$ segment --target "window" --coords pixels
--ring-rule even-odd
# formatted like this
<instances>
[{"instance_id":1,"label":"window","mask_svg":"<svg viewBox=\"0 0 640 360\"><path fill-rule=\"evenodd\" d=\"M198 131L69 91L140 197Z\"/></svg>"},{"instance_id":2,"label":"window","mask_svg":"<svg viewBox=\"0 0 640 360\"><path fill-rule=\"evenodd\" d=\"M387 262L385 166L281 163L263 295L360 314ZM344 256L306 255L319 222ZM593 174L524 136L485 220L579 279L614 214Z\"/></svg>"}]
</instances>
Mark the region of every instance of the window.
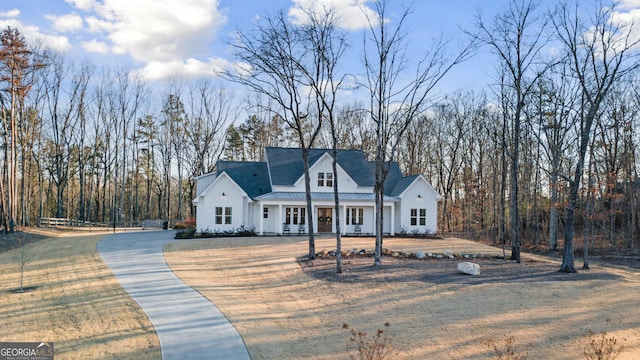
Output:
<instances>
[{"instance_id":1,"label":"window","mask_svg":"<svg viewBox=\"0 0 640 360\"><path fill-rule=\"evenodd\" d=\"M299 224L304 225L305 223L306 208L302 207L298 208L294 208L287 207L285 210L285 219L284 224L292 224L296 225Z\"/></svg>"},{"instance_id":2,"label":"window","mask_svg":"<svg viewBox=\"0 0 640 360\"><path fill-rule=\"evenodd\" d=\"M291 208L287 207L286 209L285 207L285 224L291 224Z\"/></svg>"},{"instance_id":3,"label":"window","mask_svg":"<svg viewBox=\"0 0 640 360\"><path fill-rule=\"evenodd\" d=\"M425 207L420 209L410 209L410 225L413 226L417 226L418 224L421 226L425 226L426 224L426 211Z\"/></svg>"},{"instance_id":4,"label":"window","mask_svg":"<svg viewBox=\"0 0 640 360\"><path fill-rule=\"evenodd\" d=\"M222 218L223 208L221 207L216 207L215 210L215 224L222 224Z\"/></svg>"},{"instance_id":5,"label":"window","mask_svg":"<svg viewBox=\"0 0 640 360\"><path fill-rule=\"evenodd\" d=\"M331 172L324 173L319 171L318 176L318 186L321 187L327 186L328 187L333 187L333 173Z\"/></svg>"},{"instance_id":6,"label":"window","mask_svg":"<svg viewBox=\"0 0 640 360\"><path fill-rule=\"evenodd\" d=\"M232 208L230 207L216 207L215 210L215 224L223 224L223 213L224 215L224 224L232 224Z\"/></svg>"},{"instance_id":7,"label":"window","mask_svg":"<svg viewBox=\"0 0 640 360\"><path fill-rule=\"evenodd\" d=\"M363 212L364 214L363 208L347 208L346 218L346 224L349 225L362 225L363 223Z\"/></svg>"},{"instance_id":8,"label":"window","mask_svg":"<svg viewBox=\"0 0 640 360\"><path fill-rule=\"evenodd\" d=\"M419 209L419 222L420 226L425 226L426 224L426 209L422 208L423 209Z\"/></svg>"},{"instance_id":9,"label":"window","mask_svg":"<svg viewBox=\"0 0 640 360\"><path fill-rule=\"evenodd\" d=\"M263 207L263 217L264 219L268 219L269 217L269 208L265 207L264 209Z\"/></svg>"},{"instance_id":10,"label":"window","mask_svg":"<svg viewBox=\"0 0 640 360\"><path fill-rule=\"evenodd\" d=\"M230 207L225 207L225 224L232 224L232 208Z\"/></svg>"}]
</instances>

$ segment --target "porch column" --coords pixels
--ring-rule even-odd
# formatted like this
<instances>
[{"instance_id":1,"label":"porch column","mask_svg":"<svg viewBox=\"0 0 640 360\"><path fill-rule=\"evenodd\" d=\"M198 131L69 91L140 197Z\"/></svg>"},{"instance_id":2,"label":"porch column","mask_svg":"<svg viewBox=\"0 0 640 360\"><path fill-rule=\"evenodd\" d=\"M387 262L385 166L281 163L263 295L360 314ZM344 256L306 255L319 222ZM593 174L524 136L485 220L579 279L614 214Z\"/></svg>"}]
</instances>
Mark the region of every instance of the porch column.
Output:
<instances>
[{"instance_id":1,"label":"porch column","mask_svg":"<svg viewBox=\"0 0 640 360\"><path fill-rule=\"evenodd\" d=\"M395 202L392 202L391 205L390 224L391 228L390 229L390 235L393 236L395 235Z\"/></svg>"},{"instance_id":2,"label":"porch column","mask_svg":"<svg viewBox=\"0 0 640 360\"><path fill-rule=\"evenodd\" d=\"M259 223L258 234L260 235L264 235L263 230L263 225L264 215L263 217L264 210L264 206L260 201L259 212Z\"/></svg>"},{"instance_id":3,"label":"porch column","mask_svg":"<svg viewBox=\"0 0 640 360\"><path fill-rule=\"evenodd\" d=\"M343 225L342 226L342 232L341 230L342 235L346 235L347 234L347 230L346 215L347 209L346 205L342 205L342 211L341 220Z\"/></svg>"},{"instance_id":4,"label":"porch column","mask_svg":"<svg viewBox=\"0 0 640 360\"><path fill-rule=\"evenodd\" d=\"M282 211L282 204L279 204L278 207L278 218L277 216L278 221L276 226L277 226L279 230L278 231L277 233L281 235L283 234L283 230Z\"/></svg>"}]
</instances>

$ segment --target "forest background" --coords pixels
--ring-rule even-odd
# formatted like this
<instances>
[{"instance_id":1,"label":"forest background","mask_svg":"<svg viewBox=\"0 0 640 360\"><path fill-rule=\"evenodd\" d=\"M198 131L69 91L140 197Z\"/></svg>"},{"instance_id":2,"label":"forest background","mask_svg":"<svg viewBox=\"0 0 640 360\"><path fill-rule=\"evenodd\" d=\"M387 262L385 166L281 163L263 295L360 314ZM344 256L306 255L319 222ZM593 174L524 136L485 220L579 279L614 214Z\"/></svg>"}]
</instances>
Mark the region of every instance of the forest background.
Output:
<instances>
[{"instance_id":1,"label":"forest background","mask_svg":"<svg viewBox=\"0 0 640 360\"><path fill-rule=\"evenodd\" d=\"M404 131L391 133L393 148L387 159L397 161L405 174L422 174L443 197L439 205L439 233L509 243L515 234L523 245L556 249L566 227L567 211L575 211L575 230L582 237L620 252L635 252L640 243L639 206L640 181L638 160L640 97L637 32L631 21L612 16L612 8L596 2L583 7L567 3L549 10L532 1L514 0L497 17L486 19L481 16L466 30L470 48L486 47L495 59L493 68L480 69L492 81L484 91L459 90L443 94L427 89L417 111L403 121ZM75 63L63 55L26 42L19 29L7 27L0 35L0 105L2 116L0 176L0 226L10 232L17 226L38 226L42 218L69 218L82 222L135 226L147 219L162 219L175 223L194 218L195 177L211 172L217 160L262 161L264 146L300 147L300 137L287 121L279 104L260 92L238 98L238 83L209 78L190 80L175 78L158 88L129 67L97 68L89 63ZM336 120L333 132L329 122L320 122L323 110L308 100L299 130L308 140L316 126L320 129L311 146L325 148L361 149L374 160L379 143L371 103L371 90L357 81L364 74L342 74L339 79L349 79L332 114ZM399 55L398 78L425 65L437 70L456 59L455 45L444 39L424 43L427 63L410 64ZM379 43L374 36L362 49L346 47L342 56L361 59ZM404 106L390 98L389 112L401 112ZM251 31L273 30L272 24L261 23ZM309 24L288 23L293 30L308 29ZM292 86L306 95L309 84L300 83ZM317 53L311 45L304 53L311 59ZM243 39L256 39L249 30ZM403 45L401 35L393 46ZM572 189L578 195L572 204ZM398 25L398 35L406 30Z\"/></svg>"}]
</instances>

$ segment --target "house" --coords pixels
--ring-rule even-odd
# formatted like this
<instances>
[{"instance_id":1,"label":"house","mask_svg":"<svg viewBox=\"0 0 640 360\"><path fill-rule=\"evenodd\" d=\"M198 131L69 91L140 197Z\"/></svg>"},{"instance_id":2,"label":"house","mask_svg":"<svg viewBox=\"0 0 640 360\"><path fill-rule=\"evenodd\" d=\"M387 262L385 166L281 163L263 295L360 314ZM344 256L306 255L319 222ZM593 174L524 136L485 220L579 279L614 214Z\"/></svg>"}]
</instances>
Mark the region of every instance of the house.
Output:
<instances>
[{"instance_id":1,"label":"house","mask_svg":"<svg viewBox=\"0 0 640 360\"><path fill-rule=\"evenodd\" d=\"M232 231L241 227L254 229L259 235L270 234L307 233L306 198L303 163L300 148L285 148L267 147L265 151L265 162L218 161L213 172L197 178L197 194L193 202L196 207L196 225L199 232L217 232ZM335 233L335 208L333 188L334 181L338 181L341 229L344 234L374 234L375 225L375 205L374 182L375 163L367 160L363 150L337 150L337 175L332 170L332 149L311 149L309 161L314 228L317 233ZM383 204L384 233L394 235L401 232L412 233L435 233L437 229L437 202L441 197L422 175L403 176L397 163L392 163L385 185L385 194Z\"/></svg>"}]
</instances>

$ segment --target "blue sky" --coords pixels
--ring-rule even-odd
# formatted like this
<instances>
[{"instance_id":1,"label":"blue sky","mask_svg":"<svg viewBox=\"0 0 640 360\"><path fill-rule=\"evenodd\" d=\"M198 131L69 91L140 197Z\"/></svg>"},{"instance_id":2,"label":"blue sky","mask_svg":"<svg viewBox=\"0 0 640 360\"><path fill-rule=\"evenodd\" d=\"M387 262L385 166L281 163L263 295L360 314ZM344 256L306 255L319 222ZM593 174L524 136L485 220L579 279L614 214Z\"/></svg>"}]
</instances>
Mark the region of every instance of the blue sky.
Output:
<instances>
[{"instance_id":1,"label":"blue sky","mask_svg":"<svg viewBox=\"0 0 640 360\"><path fill-rule=\"evenodd\" d=\"M227 45L235 29L249 29L256 19L281 9L294 16L297 9L319 3L327 3L337 7L344 20L345 27L356 32L364 20L358 2L370 7L370 1L363 0L87 0L1 0L0 5L0 28L11 26L17 28L30 42L38 39L45 46L65 53L68 58L79 61L88 61L96 65L128 64L151 80L162 80L176 75L193 77L212 76L216 70L234 61ZM421 53L431 38L444 34L455 41L463 39L459 27L472 27L475 13L480 10L488 18L507 5L507 0L427 0L417 1L391 0L392 9L398 12L405 6L413 3L413 11L406 26L411 38L409 53ZM449 89L476 87L486 84L492 74L491 56L481 52L478 57L456 69L446 81ZM622 7L631 13L640 11L640 0L620 0ZM360 54L352 54L349 61L355 64L360 61Z\"/></svg>"}]
</instances>

